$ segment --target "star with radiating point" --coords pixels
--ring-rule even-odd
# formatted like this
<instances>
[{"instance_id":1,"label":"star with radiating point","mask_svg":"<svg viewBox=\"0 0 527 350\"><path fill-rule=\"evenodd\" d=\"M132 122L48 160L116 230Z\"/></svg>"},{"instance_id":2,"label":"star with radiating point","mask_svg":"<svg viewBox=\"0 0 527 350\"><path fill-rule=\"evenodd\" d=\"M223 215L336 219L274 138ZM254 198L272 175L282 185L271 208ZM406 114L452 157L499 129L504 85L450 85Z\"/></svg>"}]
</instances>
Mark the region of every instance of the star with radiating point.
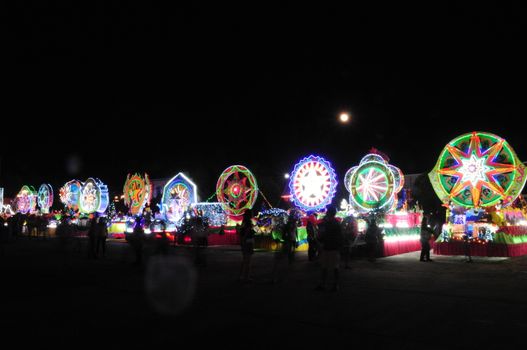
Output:
<instances>
[{"instance_id":1,"label":"star with radiating point","mask_svg":"<svg viewBox=\"0 0 527 350\"><path fill-rule=\"evenodd\" d=\"M445 168L439 170L439 174L456 177L456 181L449 194L450 198L455 197L468 187L472 195L472 201L474 206L479 206L481 197L482 187L486 187L500 196L504 196L506 189L496 180L495 175L512 172L516 167L512 164L504 164L493 161L503 148L503 140L496 143L485 150L482 150L481 140L475 131L471 136L469 146L466 152L463 151L451 145L447 145L447 150L457 163L452 166Z\"/></svg>"},{"instance_id":2,"label":"star with radiating point","mask_svg":"<svg viewBox=\"0 0 527 350\"><path fill-rule=\"evenodd\" d=\"M386 193L387 185L385 180L385 176L382 172L376 171L371 167L365 177L361 173L359 176L359 180L360 184L357 188L357 190L366 201L370 201L372 198L374 201L378 201L384 193Z\"/></svg>"}]
</instances>

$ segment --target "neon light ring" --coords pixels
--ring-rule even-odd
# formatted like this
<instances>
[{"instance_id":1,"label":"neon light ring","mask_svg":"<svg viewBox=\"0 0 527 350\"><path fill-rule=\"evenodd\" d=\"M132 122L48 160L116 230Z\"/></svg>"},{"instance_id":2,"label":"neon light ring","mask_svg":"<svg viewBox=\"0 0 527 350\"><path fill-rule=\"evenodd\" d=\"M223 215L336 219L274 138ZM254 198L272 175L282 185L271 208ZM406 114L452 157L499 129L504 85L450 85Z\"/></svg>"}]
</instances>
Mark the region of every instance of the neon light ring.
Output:
<instances>
[{"instance_id":1,"label":"neon light ring","mask_svg":"<svg viewBox=\"0 0 527 350\"><path fill-rule=\"evenodd\" d=\"M162 210L167 220L174 223L179 224L186 210L193 204L197 202L197 186L186 176L182 173L179 173L168 181L164 187L162 199Z\"/></svg>"},{"instance_id":2,"label":"neon light ring","mask_svg":"<svg viewBox=\"0 0 527 350\"><path fill-rule=\"evenodd\" d=\"M233 165L224 170L217 181L216 190L216 194L218 201L222 203L226 211L230 214L236 216L241 215L247 210L253 207L258 195L258 186L255 177L247 167L240 165Z\"/></svg>"},{"instance_id":3,"label":"neon light ring","mask_svg":"<svg viewBox=\"0 0 527 350\"><path fill-rule=\"evenodd\" d=\"M364 156L358 166L353 167L346 172L345 182L345 186L350 193L350 203L359 211L370 211L383 208L393 209L395 195L402 189L404 182L404 177L400 169L390 164L381 156L375 153L371 153Z\"/></svg>"},{"instance_id":4,"label":"neon light ring","mask_svg":"<svg viewBox=\"0 0 527 350\"><path fill-rule=\"evenodd\" d=\"M296 206L305 211L319 211L323 209L332 202L336 191L337 183L335 172L330 163L322 157L312 155L304 158L296 164L290 178L289 186L292 201Z\"/></svg>"},{"instance_id":5,"label":"neon light ring","mask_svg":"<svg viewBox=\"0 0 527 350\"><path fill-rule=\"evenodd\" d=\"M81 213L90 214L96 212L100 213L104 213L109 203L109 195L107 186L98 179L90 178L82 185L80 192L79 203L79 209Z\"/></svg>"},{"instance_id":6,"label":"neon light ring","mask_svg":"<svg viewBox=\"0 0 527 350\"><path fill-rule=\"evenodd\" d=\"M38 206L40 207L41 211L45 213L49 213L49 210L53 204L53 190L50 184L42 184L39 188L38 194L37 197Z\"/></svg>"},{"instance_id":7,"label":"neon light ring","mask_svg":"<svg viewBox=\"0 0 527 350\"><path fill-rule=\"evenodd\" d=\"M36 193L35 189L31 186L24 185L21 189L17 195L16 202L16 211L23 214L26 214L35 210L36 206Z\"/></svg>"},{"instance_id":8,"label":"neon light ring","mask_svg":"<svg viewBox=\"0 0 527 350\"><path fill-rule=\"evenodd\" d=\"M527 179L525 172L526 168L518 158L511 146L503 139L496 135L484 132L472 132L460 136L448 143L441 153L435 166L428 175L435 191L441 201L445 203L451 201L456 204L467 208L474 207L486 207L495 205L502 201L503 205L511 204L521 193Z\"/></svg>"},{"instance_id":9,"label":"neon light ring","mask_svg":"<svg viewBox=\"0 0 527 350\"><path fill-rule=\"evenodd\" d=\"M140 214L145 206L150 203L152 195L152 186L147 173L144 177L137 173L132 176L128 173L126 181L123 188L124 200L124 204L129 207L129 211L131 215L136 215Z\"/></svg>"},{"instance_id":10,"label":"neon light ring","mask_svg":"<svg viewBox=\"0 0 527 350\"><path fill-rule=\"evenodd\" d=\"M60 200L67 208L76 210L78 207L80 192L82 185L79 180L72 180L67 182L64 186L60 188L59 193Z\"/></svg>"}]
</instances>

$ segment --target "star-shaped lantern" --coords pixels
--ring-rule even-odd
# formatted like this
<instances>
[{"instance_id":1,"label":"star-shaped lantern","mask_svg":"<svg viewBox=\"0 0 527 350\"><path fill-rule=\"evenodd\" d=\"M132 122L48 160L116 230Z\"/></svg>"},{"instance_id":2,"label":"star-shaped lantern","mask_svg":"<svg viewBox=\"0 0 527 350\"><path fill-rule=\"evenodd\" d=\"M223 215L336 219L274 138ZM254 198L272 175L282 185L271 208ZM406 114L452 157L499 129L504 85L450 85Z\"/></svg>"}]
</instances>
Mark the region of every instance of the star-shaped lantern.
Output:
<instances>
[{"instance_id":1,"label":"star-shaped lantern","mask_svg":"<svg viewBox=\"0 0 527 350\"><path fill-rule=\"evenodd\" d=\"M502 200L505 205L511 203L521 192L526 181L525 172L525 167L505 140L493 134L481 132L474 132L460 136L450 142L443 150L434 169L428 174L436 193L445 204L451 200L458 205L465 207L483 207L495 205Z\"/></svg>"}]
</instances>

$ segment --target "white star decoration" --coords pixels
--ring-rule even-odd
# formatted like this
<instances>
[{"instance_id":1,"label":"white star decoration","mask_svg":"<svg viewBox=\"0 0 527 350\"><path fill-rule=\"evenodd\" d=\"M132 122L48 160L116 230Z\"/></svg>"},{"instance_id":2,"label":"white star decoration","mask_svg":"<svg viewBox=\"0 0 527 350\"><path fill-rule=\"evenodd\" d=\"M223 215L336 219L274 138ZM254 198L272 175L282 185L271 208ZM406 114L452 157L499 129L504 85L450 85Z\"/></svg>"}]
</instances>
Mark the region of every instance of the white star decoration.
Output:
<instances>
[{"instance_id":1,"label":"white star decoration","mask_svg":"<svg viewBox=\"0 0 527 350\"><path fill-rule=\"evenodd\" d=\"M487 181L485 173L491 170L491 168L484 164L486 159L485 157L478 158L473 152L470 158L461 158L462 164L458 171L463 174L463 179L471 182L472 186L476 186L479 181Z\"/></svg>"},{"instance_id":2,"label":"white star decoration","mask_svg":"<svg viewBox=\"0 0 527 350\"><path fill-rule=\"evenodd\" d=\"M370 200L378 201L383 194L385 193L387 188L385 176L382 172L376 171L372 168L370 168L366 176L359 175L360 184L356 190L361 193L362 198L363 198L367 201L372 201Z\"/></svg>"},{"instance_id":3,"label":"white star decoration","mask_svg":"<svg viewBox=\"0 0 527 350\"><path fill-rule=\"evenodd\" d=\"M310 198L317 198L321 196L326 181L325 177L320 175L316 170L312 169L300 180L303 188L305 197Z\"/></svg>"}]
</instances>

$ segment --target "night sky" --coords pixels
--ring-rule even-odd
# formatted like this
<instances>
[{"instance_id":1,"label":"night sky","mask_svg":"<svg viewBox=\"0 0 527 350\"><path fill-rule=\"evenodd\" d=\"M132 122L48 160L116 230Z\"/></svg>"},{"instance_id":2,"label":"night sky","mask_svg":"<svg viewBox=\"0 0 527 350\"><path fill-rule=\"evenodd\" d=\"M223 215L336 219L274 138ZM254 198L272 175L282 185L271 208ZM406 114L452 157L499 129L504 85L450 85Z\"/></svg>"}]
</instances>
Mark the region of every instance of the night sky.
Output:
<instances>
[{"instance_id":1,"label":"night sky","mask_svg":"<svg viewBox=\"0 0 527 350\"><path fill-rule=\"evenodd\" d=\"M182 170L197 182L202 199L213 194L217 177L229 164L244 164L252 170L270 201L276 203L286 182L283 177L304 155L319 154L332 162L340 179L373 146L387 154L404 173L430 172L445 144L460 134L476 130L492 132L508 140L522 160L527 160L524 119L526 88L525 26L520 9L490 6L472 7L385 7L374 3L371 8L271 7L264 4L241 8L228 5L158 8L144 1L140 6L110 1L84 8L50 2L18 8L18 25L10 29L11 63L5 69L3 101L0 185L6 188L6 196L13 196L23 184L39 185L49 181L56 189L71 178L98 177L109 185L112 194L121 191L127 172L147 171L152 178L170 177ZM353 116L348 126L339 123L337 117L344 110Z\"/></svg>"}]
</instances>

